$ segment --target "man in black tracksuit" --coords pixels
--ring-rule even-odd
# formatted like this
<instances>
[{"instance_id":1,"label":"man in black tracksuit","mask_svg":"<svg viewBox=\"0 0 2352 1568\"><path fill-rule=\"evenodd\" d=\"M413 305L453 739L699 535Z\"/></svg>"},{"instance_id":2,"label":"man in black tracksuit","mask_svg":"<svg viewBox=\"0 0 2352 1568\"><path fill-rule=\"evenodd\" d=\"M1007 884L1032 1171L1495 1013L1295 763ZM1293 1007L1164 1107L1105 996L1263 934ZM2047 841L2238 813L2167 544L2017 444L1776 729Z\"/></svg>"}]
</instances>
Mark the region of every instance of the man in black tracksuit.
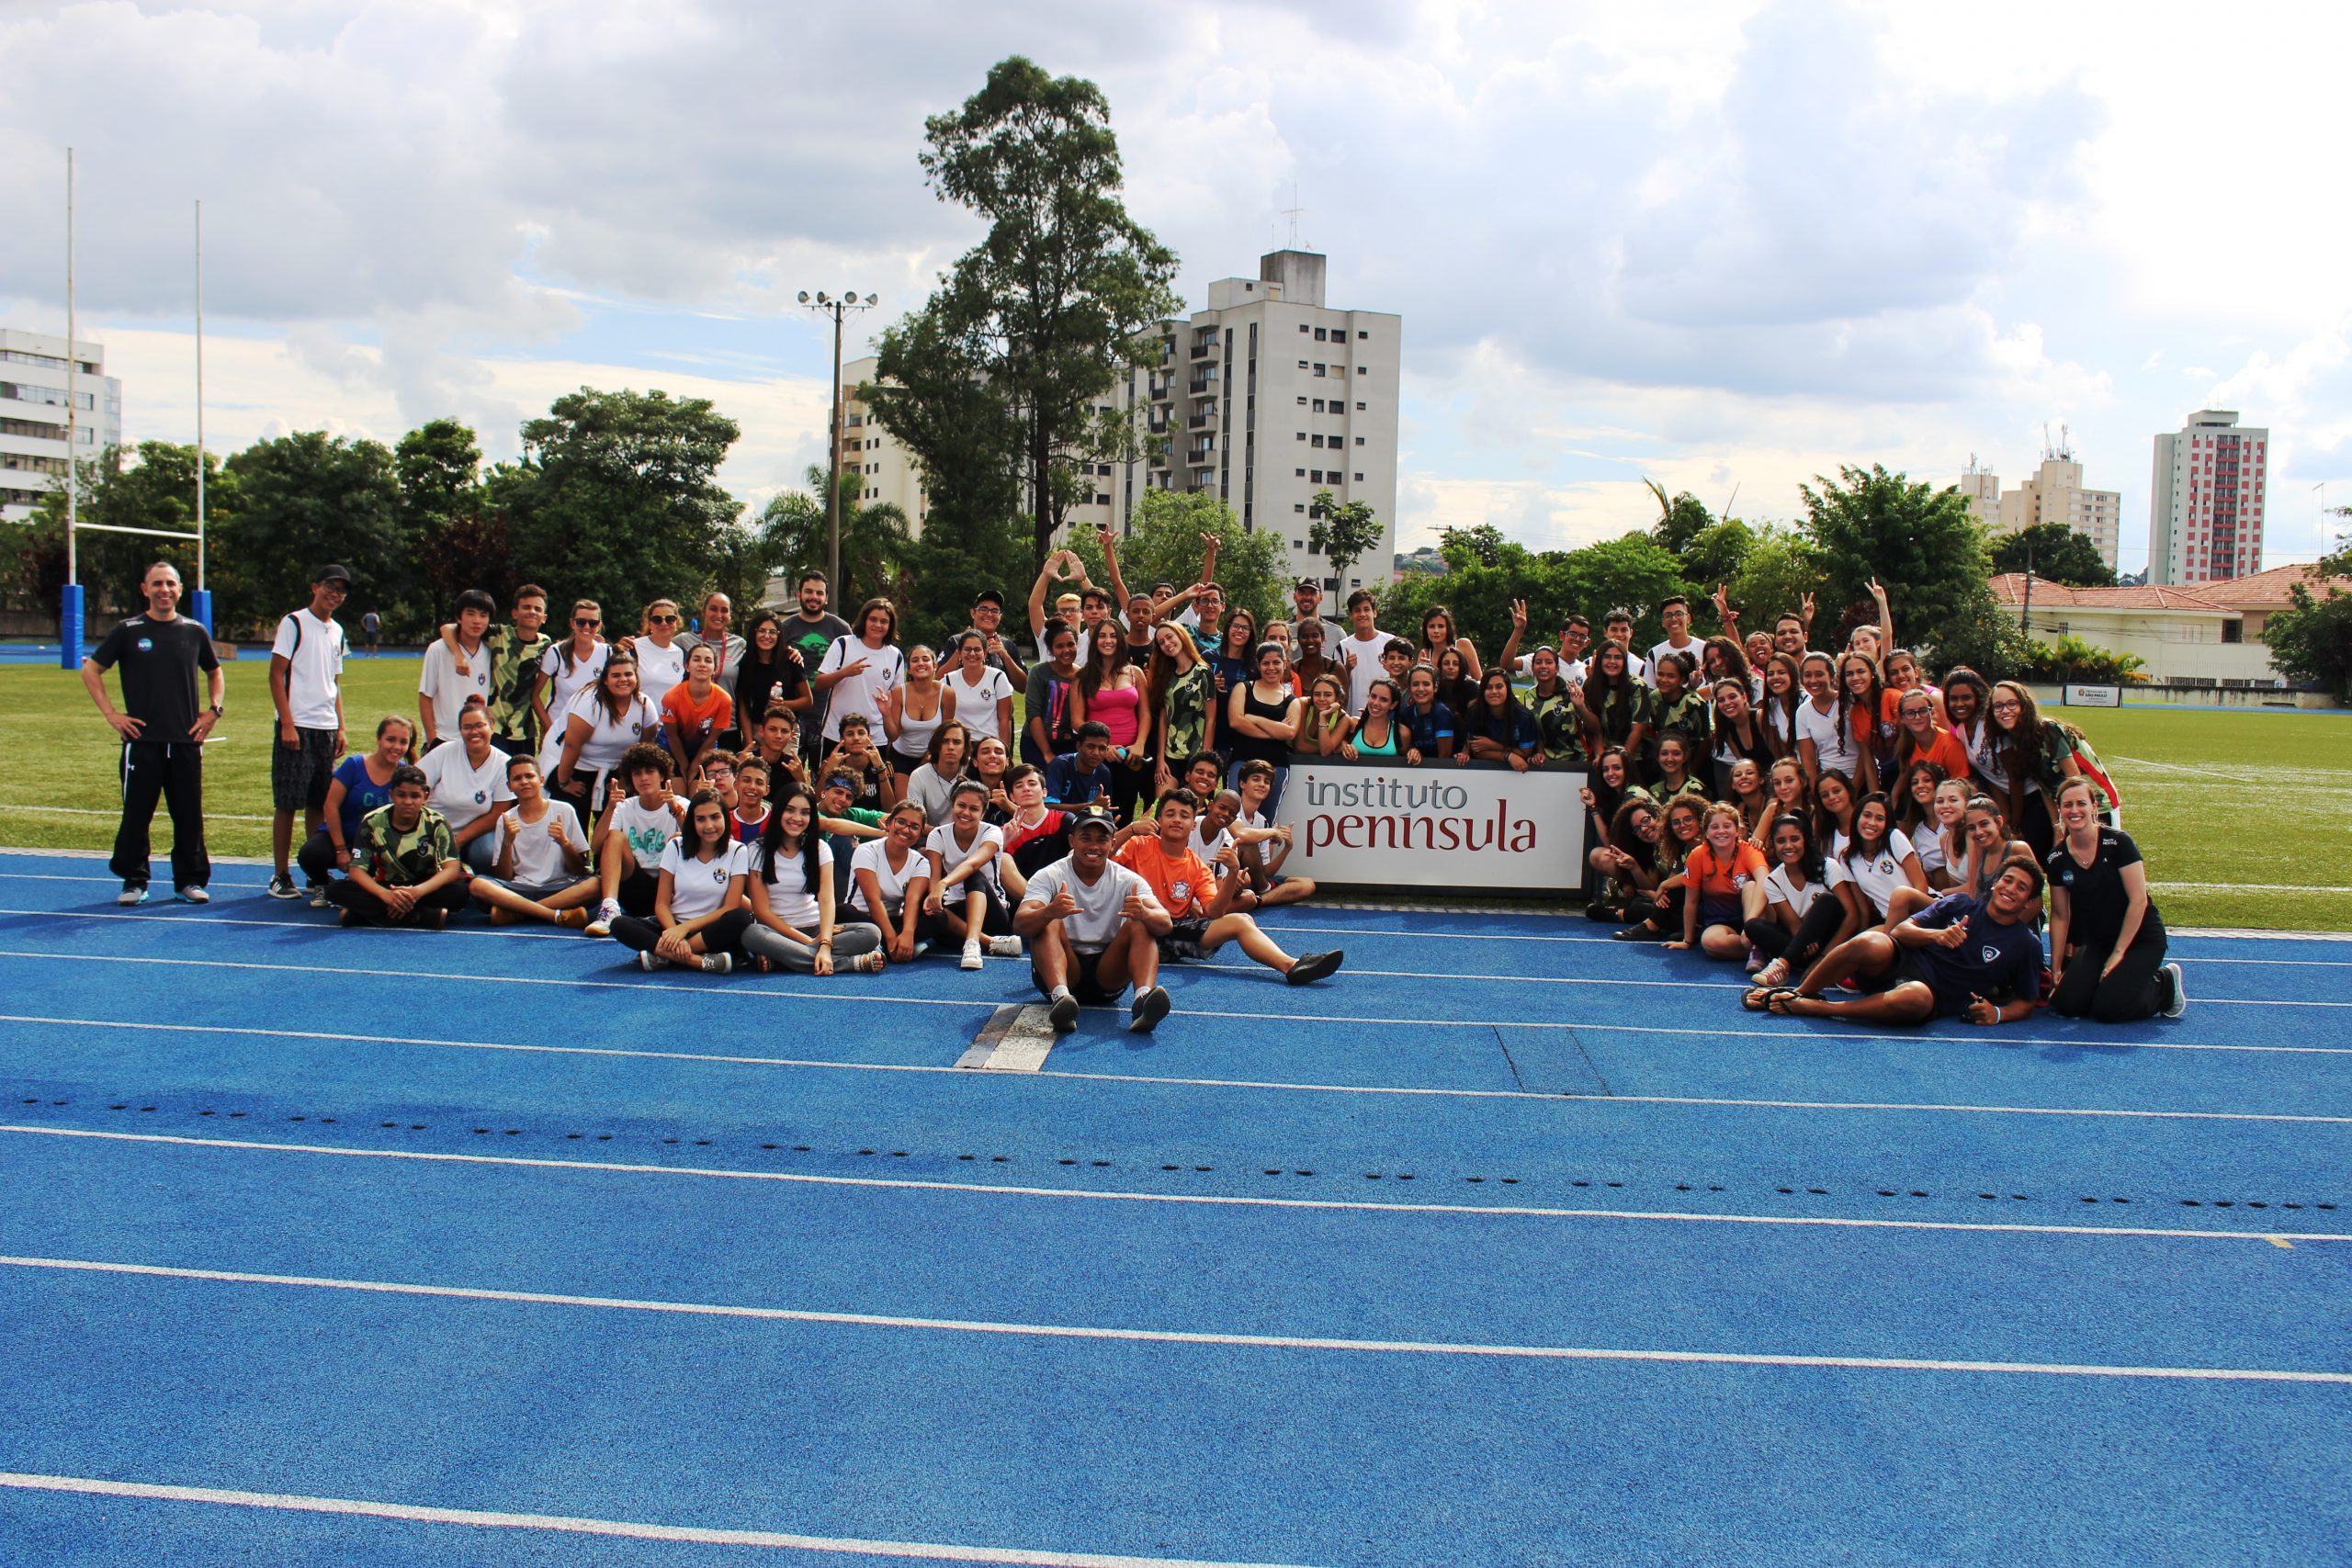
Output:
<instances>
[{"instance_id":1,"label":"man in black tracksuit","mask_svg":"<svg viewBox=\"0 0 2352 1568\"><path fill-rule=\"evenodd\" d=\"M208 901L209 862L205 847L201 791L202 744L222 713L224 678L209 635L201 626L176 614L182 580L168 562L156 562L141 583L149 610L120 622L81 665L83 682L97 708L124 740L120 763L123 814L109 867L124 883L118 903L133 905L145 900L150 875L150 826L159 796L168 805L173 827L173 879L179 897L197 904ZM103 672L119 665L124 710L119 712L108 699ZM207 672L209 692L199 707L196 676Z\"/></svg>"}]
</instances>

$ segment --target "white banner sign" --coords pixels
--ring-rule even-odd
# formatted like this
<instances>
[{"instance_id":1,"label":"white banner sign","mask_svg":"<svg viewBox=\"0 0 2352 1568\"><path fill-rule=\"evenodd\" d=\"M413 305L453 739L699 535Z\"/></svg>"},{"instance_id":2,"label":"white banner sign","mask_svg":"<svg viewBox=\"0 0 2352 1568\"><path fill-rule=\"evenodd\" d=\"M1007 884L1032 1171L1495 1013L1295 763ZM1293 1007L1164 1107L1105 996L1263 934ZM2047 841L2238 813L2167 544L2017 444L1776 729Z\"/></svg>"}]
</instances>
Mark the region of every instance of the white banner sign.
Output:
<instances>
[{"instance_id":1,"label":"white banner sign","mask_svg":"<svg viewBox=\"0 0 2352 1568\"><path fill-rule=\"evenodd\" d=\"M2064 705L2078 706L2120 707L2123 705L2121 688L2114 685L2070 684L2064 688Z\"/></svg>"},{"instance_id":2,"label":"white banner sign","mask_svg":"<svg viewBox=\"0 0 2352 1568\"><path fill-rule=\"evenodd\" d=\"M1434 762L1422 766L1328 761L1292 763L1278 807L1276 823L1294 829L1294 850L1286 870L1334 884L1559 893L1582 886L1585 814L1578 793L1588 780L1583 770L1532 770L1521 773L1500 764Z\"/></svg>"}]
</instances>

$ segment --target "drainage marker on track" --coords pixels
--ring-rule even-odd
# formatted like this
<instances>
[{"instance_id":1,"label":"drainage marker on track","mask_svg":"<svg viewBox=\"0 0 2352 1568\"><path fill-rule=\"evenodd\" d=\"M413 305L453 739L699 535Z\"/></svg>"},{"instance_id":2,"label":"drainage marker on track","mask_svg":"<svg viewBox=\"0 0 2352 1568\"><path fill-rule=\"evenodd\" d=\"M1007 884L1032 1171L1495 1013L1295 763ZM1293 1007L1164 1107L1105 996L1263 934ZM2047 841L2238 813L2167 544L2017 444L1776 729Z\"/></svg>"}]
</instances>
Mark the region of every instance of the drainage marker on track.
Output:
<instances>
[{"instance_id":1,"label":"drainage marker on track","mask_svg":"<svg viewBox=\"0 0 2352 1568\"><path fill-rule=\"evenodd\" d=\"M1007 1005L998 1007L956 1065L959 1067L996 1071L1035 1073L1041 1069L1056 1041L1045 1005Z\"/></svg>"}]
</instances>

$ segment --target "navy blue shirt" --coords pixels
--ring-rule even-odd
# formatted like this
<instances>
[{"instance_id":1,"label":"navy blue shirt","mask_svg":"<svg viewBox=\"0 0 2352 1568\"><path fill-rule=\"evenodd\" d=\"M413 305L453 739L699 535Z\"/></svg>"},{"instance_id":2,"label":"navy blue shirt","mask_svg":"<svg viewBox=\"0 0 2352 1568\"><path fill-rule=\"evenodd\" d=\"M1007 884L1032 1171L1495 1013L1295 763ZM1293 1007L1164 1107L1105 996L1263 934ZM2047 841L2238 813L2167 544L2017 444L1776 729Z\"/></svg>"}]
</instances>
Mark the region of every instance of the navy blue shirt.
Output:
<instances>
[{"instance_id":1,"label":"navy blue shirt","mask_svg":"<svg viewBox=\"0 0 2352 1568\"><path fill-rule=\"evenodd\" d=\"M1434 756L1440 739L1452 740L1455 735L1453 711L1444 703L1437 700L1426 713L1408 704L1396 714L1397 722L1408 732L1408 748Z\"/></svg>"},{"instance_id":2,"label":"navy blue shirt","mask_svg":"<svg viewBox=\"0 0 2352 1568\"><path fill-rule=\"evenodd\" d=\"M1107 798L1112 787L1112 773L1107 763L1090 772L1081 768L1078 755L1074 752L1054 757L1046 766L1044 774L1047 799L1057 804L1081 805L1091 802L1099 792Z\"/></svg>"},{"instance_id":3,"label":"navy blue shirt","mask_svg":"<svg viewBox=\"0 0 2352 1568\"><path fill-rule=\"evenodd\" d=\"M1934 944L1903 950L1933 991L1938 1013L1959 1012L1975 995L1997 1002L2005 991L2017 1000L2032 1001L2039 999L2043 954L2040 935L2026 919L2005 924L1996 920L1979 899L1963 892L1949 893L1912 918L1913 924L1939 931L1964 921L1969 938L1955 949Z\"/></svg>"}]
</instances>

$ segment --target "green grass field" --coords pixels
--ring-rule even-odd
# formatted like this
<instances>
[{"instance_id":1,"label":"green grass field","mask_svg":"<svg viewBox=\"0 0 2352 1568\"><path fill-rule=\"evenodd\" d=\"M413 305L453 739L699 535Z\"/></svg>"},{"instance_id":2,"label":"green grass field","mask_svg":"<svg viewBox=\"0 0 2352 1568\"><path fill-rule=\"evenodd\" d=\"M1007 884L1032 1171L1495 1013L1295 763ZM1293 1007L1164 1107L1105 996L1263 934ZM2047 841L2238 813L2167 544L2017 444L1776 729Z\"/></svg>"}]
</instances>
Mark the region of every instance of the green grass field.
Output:
<instances>
[{"instance_id":1,"label":"green grass field","mask_svg":"<svg viewBox=\"0 0 2352 1568\"><path fill-rule=\"evenodd\" d=\"M2167 919L2173 924L2292 930L2352 931L2352 886L2337 876L2329 845L2352 848L2352 715L2278 710L2219 711L2137 708L2066 711L2090 737L2125 795L2125 825L2143 849ZM115 740L72 674L46 666L0 665L0 844L109 850L116 818ZM207 760L210 848L221 856L267 853L269 707L264 659L248 657L228 665L227 716ZM356 745L385 713L415 714L415 660L355 660L346 667L345 706ZM169 841L168 822L159 811L155 833L158 860Z\"/></svg>"}]
</instances>

